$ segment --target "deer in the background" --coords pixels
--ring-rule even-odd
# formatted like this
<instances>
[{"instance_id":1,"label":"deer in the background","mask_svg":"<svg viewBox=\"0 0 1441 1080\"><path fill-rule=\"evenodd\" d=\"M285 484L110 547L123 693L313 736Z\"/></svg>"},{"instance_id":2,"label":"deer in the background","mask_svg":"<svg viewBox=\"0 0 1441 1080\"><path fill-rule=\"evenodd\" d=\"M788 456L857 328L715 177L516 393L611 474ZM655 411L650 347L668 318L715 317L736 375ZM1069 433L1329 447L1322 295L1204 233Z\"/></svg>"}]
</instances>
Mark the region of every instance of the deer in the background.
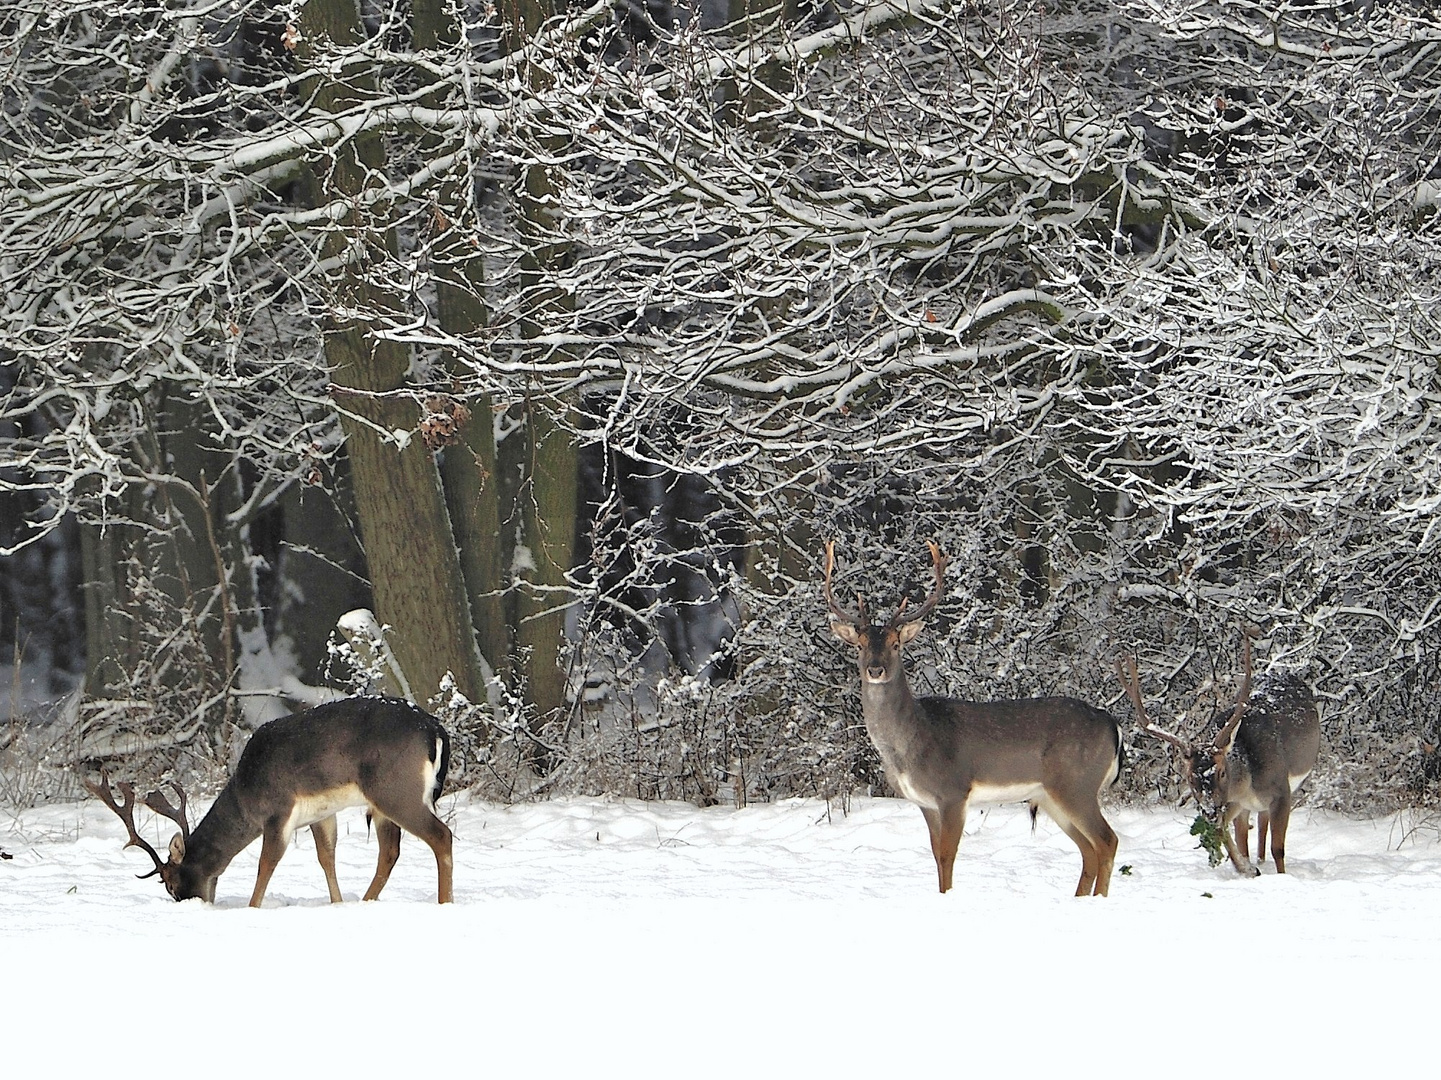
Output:
<instances>
[{"instance_id":1,"label":"deer in the background","mask_svg":"<svg viewBox=\"0 0 1441 1080\"><path fill-rule=\"evenodd\" d=\"M920 808L928 826L941 892L951 889L954 863L971 803L1026 802L1045 811L1080 849L1082 869L1075 895L1107 895L1118 841L1099 806L1099 793L1119 775L1121 746L1119 725L1108 713L1075 699L1063 697L984 702L912 695L902 662L902 649L923 629L923 620L942 598L946 557L935 543L929 544L935 585L927 600L908 614L905 600L888 622L873 624L859 595L856 614L842 610L832 594L833 543L826 544L824 591L835 636L856 649L864 722L893 789Z\"/></svg>"},{"instance_id":2,"label":"deer in the background","mask_svg":"<svg viewBox=\"0 0 1441 1080\"><path fill-rule=\"evenodd\" d=\"M434 812L450 761L449 735L433 717L408 702L386 698L348 698L270 722L257 729L242 753L234 774L199 825L189 830L184 792L177 786L178 808L157 792L141 801L153 811L176 822L182 831L172 839L167 862L137 832L133 816L136 801L132 785L121 783L118 803L106 778L84 785L122 819L131 835L126 846L138 846L150 855L156 868L140 877L158 876L174 900L198 898L213 903L217 881L234 857L257 837L263 838L259 867L249 906L260 906L273 873L295 830L310 825L333 903L342 899L335 873L336 812L347 807L365 806L374 822L380 851L375 875L363 898L373 901L383 889L398 858L402 828L425 841L436 855L439 901L452 901L452 833Z\"/></svg>"},{"instance_id":3,"label":"deer in the background","mask_svg":"<svg viewBox=\"0 0 1441 1080\"><path fill-rule=\"evenodd\" d=\"M1218 828L1232 864L1238 872L1256 877L1261 871L1249 858L1250 811L1258 812L1258 857L1263 863L1269 827L1271 852L1278 873L1285 873L1285 844L1294 793L1314 769L1319 750L1320 728L1315 698L1300 676L1285 672L1268 673L1253 685L1251 640L1245 634L1242 649L1242 672L1235 705L1219 711L1212 722L1218 728L1212 737L1198 744L1154 725L1145 710L1134 656L1115 661L1118 678L1130 697L1142 730L1170 742L1179 752L1183 779L1202 811Z\"/></svg>"}]
</instances>

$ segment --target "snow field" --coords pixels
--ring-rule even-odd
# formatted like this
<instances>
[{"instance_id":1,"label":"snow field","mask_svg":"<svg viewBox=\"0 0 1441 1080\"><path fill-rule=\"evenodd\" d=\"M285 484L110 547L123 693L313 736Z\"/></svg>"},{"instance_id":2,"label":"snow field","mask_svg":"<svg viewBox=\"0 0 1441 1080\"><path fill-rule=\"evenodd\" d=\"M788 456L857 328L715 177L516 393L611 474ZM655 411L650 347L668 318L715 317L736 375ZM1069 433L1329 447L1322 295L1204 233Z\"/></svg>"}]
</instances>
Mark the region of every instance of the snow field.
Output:
<instances>
[{"instance_id":1,"label":"snow field","mask_svg":"<svg viewBox=\"0 0 1441 1080\"><path fill-rule=\"evenodd\" d=\"M25 811L0 832L0 970L0 1056L35 1065L8 1076L40 1075L61 1051L104 1060L107 1074L146 1075L177 1053L210 1075L241 1075L263 1060L283 1075L311 1071L565 1075L786 1075L799 1070L861 1075L901 1069L1191 1073L1278 1068L1412 1068L1435 1013L1441 942L1441 848L1434 823L1411 813L1367 822L1300 810L1288 836L1288 875L1247 879L1208 864L1188 833L1190 814L1168 808L1107 807L1122 843L1109 899L1071 898L1081 861L1073 845L1044 816L1033 838L1024 805L973 812L950 894L939 896L921 815L902 800L855 798L848 808L800 799L739 810L592 798L498 807L457 798L440 806L456 834L456 905L438 907L432 854L412 837L379 903L330 906L307 830L279 866L262 911L246 909L260 844L243 851L220 881L216 905L168 900L141 852L122 850L124 827L97 802ZM337 867L347 901L356 901L372 874L376 848L359 811L342 815ZM162 851L172 827L141 826Z\"/></svg>"}]
</instances>

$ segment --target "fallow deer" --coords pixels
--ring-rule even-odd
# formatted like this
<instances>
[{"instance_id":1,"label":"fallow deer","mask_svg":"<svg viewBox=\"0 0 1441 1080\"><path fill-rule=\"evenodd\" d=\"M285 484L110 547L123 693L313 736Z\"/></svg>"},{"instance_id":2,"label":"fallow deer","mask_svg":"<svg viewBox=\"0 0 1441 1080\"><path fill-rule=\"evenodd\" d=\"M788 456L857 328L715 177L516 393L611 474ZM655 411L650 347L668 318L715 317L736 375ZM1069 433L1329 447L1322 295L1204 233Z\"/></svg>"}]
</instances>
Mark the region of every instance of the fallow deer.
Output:
<instances>
[{"instance_id":1,"label":"fallow deer","mask_svg":"<svg viewBox=\"0 0 1441 1080\"><path fill-rule=\"evenodd\" d=\"M217 880L235 856L259 836L263 840L250 907L260 907L273 872L296 829L310 825L333 903L342 899L335 873L336 812L347 807L366 806L374 823L380 850L375 875L362 899L377 899L397 861L402 828L425 841L436 855L439 901L452 901L452 834L434 809L449 767L449 734L433 717L408 702L387 698L348 698L269 722L256 730L243 751L233 775L193 833L187 825L185 793L177 787L178 808L157 792L141 800L153 811L176 822L182 830L171 840L167 862L137 832L133 817L135 797L131 784L118 784L122 799L117 803L107 779L84 785L122 819L130 834L127 846L139 846L151 856L156 868L140 877L159 876L172 898L214 900Z\"/></svg>"},{"instance_id":2,"label":"fallow deer","mask_svg":"<svg viewBox=\"0 0 1441 1080\"><path fill-rule=\"evenodd\" d=\"M935 543L929 545L936 585L928 598L907 616L905 600L888 622L871 624L862 597L857 596L857 614L844 611L833 598L831 582L834 543L827 543L824 591L835 636L856 649L864 723L894 789L921 809L927 824L942 894L952 888L953 866L971 803L1024 802L1044 810L1079 848L1083 865L1075 896L1107 894L1119 840L1099 808L1099 793L1116 780L1121 762L1120 726L1108 713L1076 699L1063 697L977 702L935 696L915 697L908 686L901 651L923 629L923 619L941 599L946 558Z\"/></svg>"},{"instance_id":3,"label":"fallow deer","mask_svg":"<svg viewBox=\"0 0 1441 1080\"><path fill-rule=\"evenodd\" d=\"M1149 718L1143 704L1135 657L1116 661L1117 675L1133 703L1142 730L1170 742L1179 751L1183 779L1204 814L1219 828L1231 863L1239 873L1257 876L1261 871L1249 858L1249 815L1258 811L1258 858L1264 862L1268 827L1270 831L1270 848L1278 873L1285 873L1285 843L1294 794L1315 767L1319 749L1320 727L1314 696L1301 678L1290 672L1269 673L1252 685L1252 658L1250 636L1243 636L1242 677L1233 708L1220 710L1211 722L1219 728L1209 740L1199 744L1157 727Z\"/></svg>"}]
</instances>

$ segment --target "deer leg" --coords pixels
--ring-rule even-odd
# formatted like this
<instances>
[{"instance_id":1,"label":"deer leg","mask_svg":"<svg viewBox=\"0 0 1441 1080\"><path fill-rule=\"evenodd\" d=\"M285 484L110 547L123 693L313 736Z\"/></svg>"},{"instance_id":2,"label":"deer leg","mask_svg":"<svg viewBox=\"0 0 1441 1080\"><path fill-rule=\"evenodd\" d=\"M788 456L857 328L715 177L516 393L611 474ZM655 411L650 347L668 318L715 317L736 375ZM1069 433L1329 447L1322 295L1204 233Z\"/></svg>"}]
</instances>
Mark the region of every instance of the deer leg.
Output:
<instances>
[{"instance_id":1,"label":"deer leg","mask_svg":"<svg viewBox=\"0 0 1441 1080\"><path fill-rule=\"evenodd\" d=\"M431 814L428 822L424 822L421 827L411 831L430 846L436 859L437 869L437 902L444 904L453 902L453 836L449 828L435 815Z\"/></svg>"},{"instance_id":2,"label":"deer leg","mask_svg":"<svg viewBox=\"0 0 1441 1080\"><path fill-rule=\"evenodd\" d=\"M1264 862L1267 845L1267 835L1270 822L1270 814L1266 811L1260 811L1258 817L1257 862Z\"/></svg>"},{"instance_id":3,"label":"deer leg","mask_svg":"<svg viewBox=\"0 0 1441 1080\"><path fill-rule=\"evenodd\" d=\"M1119 844L1118 837L1101 814L1098 806L1096 811L1097 823L1104 830L1098 835L1092 835L1092 841L1096 845L1098 864L1096 883L1093 895L1105 897L1109 892L1109 885Z\"/></svg>"},{"instance_id":4,"label":"deer leg","mask_svg":"<svg viewBox=\"0 0 1441 1080\"><path fill-rule=\"evenodd\" d=\"M1096 850L1090 841L1071 819L1069 815L1050 796L1045 796L1035 801L1044 809L1047 814L1076 845L1081 855L1083 867L1074 896L1091 895L1096 883L1098 864Z\"/></svg>"},{"instance_id":5,"label":"deer leg","mask_svg":"<svg viewBox=\"0 0 1441 1080\"><path fill-rule=\"evenodd\" d=\"M1081 853L1082 861L1082 870L1074 896L1079 897L1093 895L1096 891L1098 884L1099 862L1098 853L1088 838L1071 821L1057 818L1057 823L1076 845Z\"/></svg>"},{"instance_id":6,"label":"deer leg","mask_svg":"<svg viewBox=\"0 0 1441 1080\"><path fill-rule=\"evenodd\" d=\"M945 893L951 889L953 880L953 870L967 814L967 803L962 801L944 806L935 812L938 827L933 832L933 853L936 859L940 892Z\"/></svg>"},{"instance_id":7,"label":"deer leg","mask_svg":"<svg viewBox=\"0 0 1441 1080\"><path fill-rule=\"evenodd\" d=\"M1290 800L1286 798L1274 805L1270 815L1271 837L1271 851L1278 875L1285 872L1285 838L1289 822Z\"/></svg>"},{"instance_id":8,"label":"deer leg","mask_svg":"<svg viewBox=\"0 0 1441 1080\"><path fill-rule=\"evenodd\" d=\"M1078 799L1075 806L1064 806L1049 795L1038 801L1048 814L1077 846L1082 856L1082 870L1075 894L1079 897L1088 895L1107 896L1119 840L1101 812L1098 803L1087 805L1084 799Z\"/></svg>"},{"instance_id":9,"label":"deer leg","mask_svg":"<svg viewBox=\"0 0 1441 1080\"><path fill-rule=\"evenodd\" d=\"M269 882L290 840L281 821L267 822L263 831L262 847L255 886L249 903L250 907L257 908L261 906Z\"/></svg>"},{"instance_id":10,"label":"deer leg","mask_svg":"<svg viewBox=\"0 0 1441 1080\"><path fill-rule=\"evenodd\" d=\"M388 880L399 855L401 830L399 825L377 811L373 811L373 818L379 849L377 865L374 876L362 899L367 902L377 899Z\"/></svg>"},{"instance_id":11,"label":"deer leg","mask_svg":"<svg viewBox=\"0 0 1441 1080\"><path fill-rule=\"evenodd\" d=\"M1243 810L1237 817L1234 823L1234 830L1236 845L1243 858L1249 859L1249 831L1250 813ZM1264 847L1264 837L1260 844Z\"/></svg>"},{"instance_id":12,"label":"deer leg","mask_svg":"<svg viewBox=\"0 0 1441 1080\"><path fill-rule=\"evenodd\" d=\"M950 887L950 877L945 868L946 864L945 844L943 838L943 830L942 817L939 811L925 807L920 807L927 824L931 848L938 875L939 891L945 893ZM953 867L956 849L952 847L950 855L950 866Z\"/></svg>"},{"instance_id":13,"label":"deer leg","mask_svg":"<svg viewBox=\"0 0 1441 1080\"><path fill-rule=\"evenodd\" d=\"M937 868L939 891L945 893L951 888L954 863L965 821L966 806L963 802L959 807L951 806L944 811L925 807L920 808L927 823L933 856ZM959 821L954 820L959 812Z\"/></svg>"},{"instance_id":14,"label":"deer leg","mask_svg":"<svg viewBox=\"0 0 1441 1080\"><path fill-rule=\"evenodd\" d=\"M939 871L941 861L941 820L938 811L922 806L920 808L927 825L932 855Z\"/></svg>"},{"instance_id":15,"label":"deer leg","mask_svg":"<svg viewBox=\"0 0 1441 1080\"><path fill-rule=\"evenodd\" d=\"M387 800L385 805L376 805L378 823L381 815L390 819L408 832L422 840L431 848L437 862L437 897L439 903L450 903L453 899L453 837L451 831L429 806L422 802L404 802ZM398 855L399 836L397 832L394 843ZM373 885L377 894L379 890Z\"/></svg>"},{"instance_id":16,"label":"deer leg","mask_svg":"<svg viewBox=\"0 0 1441 1080\"><path fill-rule=\"evenodd\" d=\"M1248 855L1243 857L1232 836L1232 825L1237 815L1243 812L1232 804L1227 806L1223 812L1220 833L1231 861L1237 872L1254 877L1260 875L1260 871L1250 860Z\"/></svg>"},{"instance_id":17,"label":"deer leg","mask_svg":"<svg viewBox=\"0 0 1441 1080\"><path fill-rule=\"evenodd\" d=\"M343 902L336 875L335 860L338 828L336 819L334 815L311 824L311 830L315 841L317 858L326 877L331 903Z\"/></svg>"}]
</instances>

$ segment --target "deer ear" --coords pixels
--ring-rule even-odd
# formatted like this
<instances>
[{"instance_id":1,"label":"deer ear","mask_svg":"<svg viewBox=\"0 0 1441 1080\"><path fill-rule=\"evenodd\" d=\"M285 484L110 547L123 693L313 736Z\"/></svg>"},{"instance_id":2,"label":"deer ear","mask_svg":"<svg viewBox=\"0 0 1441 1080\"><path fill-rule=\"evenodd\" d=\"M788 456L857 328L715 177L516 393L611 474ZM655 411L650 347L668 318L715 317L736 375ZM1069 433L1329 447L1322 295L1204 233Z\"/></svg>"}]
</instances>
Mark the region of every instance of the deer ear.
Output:
<instances>
[{"instance_id":1,"label":"deer ear","mask_svg":"<svg viewBox=\"0 0 1441 1080\"><path fill-rule=\"evenodd\" d=\"M899 643L903 645L908 643L913 640L918 635L925 625L923 621L913 621L901 625L897 631Z\"/></svg>"},{"instance_id":2,"label":"deer ear","mask_svg":"<svg viewBox=\"0 0 1441 1080\"><path fill-rule=\"evenodd\" d=\"M830 626L835 636L844 642L855 647L860 647L860 636L856 627L850 623L832 619Z\"/></svg>"},{"instance_id":3,"label":"deer ear","mask_svg":"<svg viewBox=\"0 0 1441 1080\"><path fill-rule=\"evenodd\" d=\"M175 864L181 863L184 859L186 846L184 836L178 832L172 839L169 846L170 861Z\"/></svg>"}]
</instances>

